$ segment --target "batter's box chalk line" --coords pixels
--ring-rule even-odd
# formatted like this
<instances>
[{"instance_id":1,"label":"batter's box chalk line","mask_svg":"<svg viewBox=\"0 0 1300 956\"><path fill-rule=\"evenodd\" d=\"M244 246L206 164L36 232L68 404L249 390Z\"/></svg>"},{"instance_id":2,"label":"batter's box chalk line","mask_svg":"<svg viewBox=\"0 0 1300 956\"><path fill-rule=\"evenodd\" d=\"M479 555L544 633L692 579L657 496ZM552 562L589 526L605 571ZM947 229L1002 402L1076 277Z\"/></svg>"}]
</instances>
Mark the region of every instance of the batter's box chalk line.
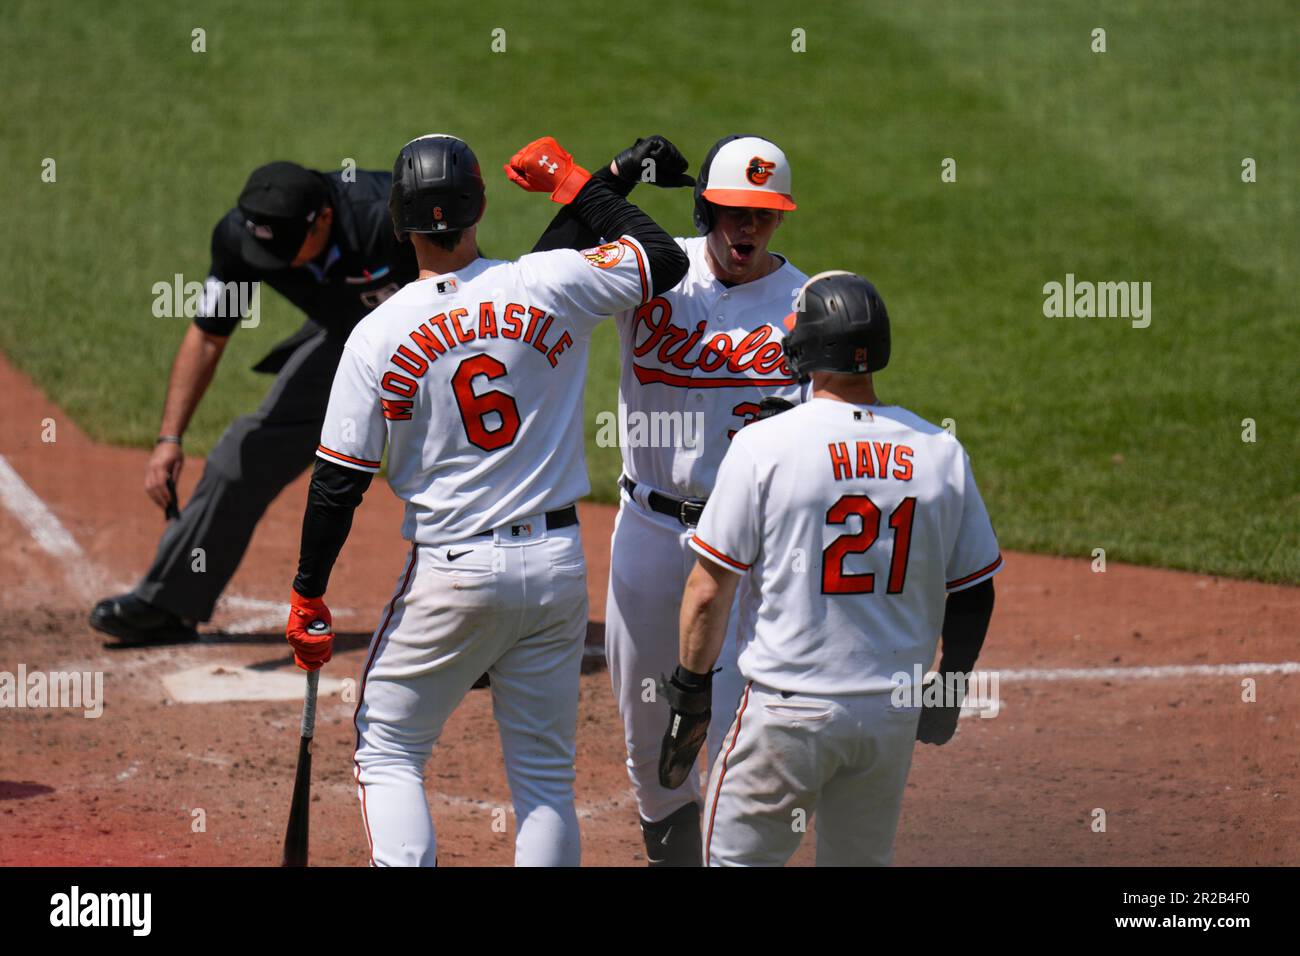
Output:
<instances>
[{"instance_id":1,"label":"batter's box chalk line","mask_svg":"<svg viewBox=\"0 0 1300 956\"><path fill-rule=\"evenodd\" d=\"M71 534L43 501L22 478L4 456L0 454L0 503L26 528L36 546L59 561L68 585L79 596L91 601L105 593L129 590L133 585L115 580L90 560ZM223 628L226 633L245 634L269 628L282 628L288 617L289 603L228 594L221 598L217 606L218 614L230 613L234 619ZM333 612L340 616L354 613L352 608L337 608Z\"/></svg>"},{"instance_id":2,"label":"batter's box chalk line","mask_svg":"<svg viewBox=\"0 0 1300 956\"><path fill-rule=\"evenodd\" d=\"M34 491L25 482L4 456L0 454L0 502L27 530L37 547L59 560L69 586L76 593L91 599L111 587L108 575L89 560L74 538ZM999 680L1015 682L1161 680L1183 678L1208 678L1300 673L1300 662L1286 661L1206 665L1178 665L1084 668L1010 669L998 671ZM288 603L227 594L218 602L218 611L242 614L223 628L226 632L241 634L282 626L287 617ZM597 644L584 647L584 658L604 658L604 649ZM356 612L349 608L340 608L335 611L339 616ZM976 707L962 708L975 713Z\"/></svg>"}]
</instances>

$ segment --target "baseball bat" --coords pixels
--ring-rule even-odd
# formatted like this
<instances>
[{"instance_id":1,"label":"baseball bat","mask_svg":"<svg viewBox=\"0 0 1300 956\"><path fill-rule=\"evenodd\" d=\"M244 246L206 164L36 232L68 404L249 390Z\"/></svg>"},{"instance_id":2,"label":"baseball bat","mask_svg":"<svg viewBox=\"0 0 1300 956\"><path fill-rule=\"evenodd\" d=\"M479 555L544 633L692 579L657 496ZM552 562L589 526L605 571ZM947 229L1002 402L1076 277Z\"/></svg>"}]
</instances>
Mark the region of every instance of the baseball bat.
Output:
<instances>
[{"instance_id":1,"label":"baseball bat","mask_svg":"<svg viewBox=\"0 0 1300 956\"><path fill-rule=\"evenodd\" d=\"M178 504L178 499L175 484L173 479L169 477L166 481L166 485L169 496L169 500L165 508L165 520L170 521L179 518Z\"/></svg>"},{"instance_id":2,"label":"baseball bat","mask_svg":"<svg viewBox=\"0 0 1300 956\"><path fill-rule=\"evenodd\" d=\"M314 732L319 672L318 668L307 673L301 728L300 744L290 812L285 835L282 867L306 867L308 862L310 788L312 755L311 748ZM316 634L326 633L329 626L322 621L314 621L309 627L309 632Z\"/></svg>"}]
</instances>

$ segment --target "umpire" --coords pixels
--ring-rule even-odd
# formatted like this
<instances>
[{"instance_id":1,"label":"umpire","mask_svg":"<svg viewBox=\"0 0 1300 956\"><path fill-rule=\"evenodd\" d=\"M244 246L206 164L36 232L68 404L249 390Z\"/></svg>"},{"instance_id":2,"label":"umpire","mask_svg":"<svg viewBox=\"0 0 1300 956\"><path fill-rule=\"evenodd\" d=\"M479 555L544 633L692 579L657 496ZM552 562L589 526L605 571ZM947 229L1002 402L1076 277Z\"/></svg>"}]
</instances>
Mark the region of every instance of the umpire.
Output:
<instances>
[{"instance_id":1,"label":"umpire","mask_svg":"<svg viewBox=\"0 0 1300 956\"><path fill-rule=\"evenodd\" d=\"M264 282L307 314L303 326L254 366L256 371L278 376L256 412L235 419L214 447L192 498L165 530L152 565L134 591L98 602L90 614L91 626L132 646L196 640L195 623L206 621L241 560L255 528L271 501L314 460L332 380L349 332L360 319L419 273L411 244L397 242L387 210L391 173L359 170L346 182L342 172L320 173L289 162L275 162L253 170L234 208L218 222L211 239L212 264L201 309L180 345L172 365L159 436L145 471L145 490L153 501L174 515L174 487L183 465L182 436L213 375L227 342L243 312L229 306L236 283ZM203 549L203 569L194 569L196 548Z\"/></svg>"}]
</instances>

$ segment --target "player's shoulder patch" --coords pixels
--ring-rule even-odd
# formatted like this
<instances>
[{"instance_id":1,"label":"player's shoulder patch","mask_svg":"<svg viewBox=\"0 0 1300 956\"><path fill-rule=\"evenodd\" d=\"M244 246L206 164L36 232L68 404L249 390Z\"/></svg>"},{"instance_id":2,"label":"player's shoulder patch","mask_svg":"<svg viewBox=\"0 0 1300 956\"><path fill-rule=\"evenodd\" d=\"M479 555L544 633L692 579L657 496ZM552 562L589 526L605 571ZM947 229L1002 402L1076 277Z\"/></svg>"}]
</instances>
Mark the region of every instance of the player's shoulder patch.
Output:
<instances>
[{"instance_id":1,"label":"player's shoulder patch","mask_svg":"<svg viewBox=\"0 0 1300 956\"><path fill-rule=\"evenodd\" d=\"M581 254L585 257L590 264L596 267L605 269L613 267L622 259L626 247L621 242L610 242L592 248L581 250Z\"/></svg>"}]
</instances>

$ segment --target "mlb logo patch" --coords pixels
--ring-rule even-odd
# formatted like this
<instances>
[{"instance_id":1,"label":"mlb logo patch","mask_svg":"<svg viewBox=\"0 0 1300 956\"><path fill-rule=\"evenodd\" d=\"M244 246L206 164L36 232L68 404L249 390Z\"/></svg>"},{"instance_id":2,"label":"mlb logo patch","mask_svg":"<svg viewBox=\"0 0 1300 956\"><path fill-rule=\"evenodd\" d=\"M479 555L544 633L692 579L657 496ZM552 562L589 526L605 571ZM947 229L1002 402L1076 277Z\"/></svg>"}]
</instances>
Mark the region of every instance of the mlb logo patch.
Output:
<instances>
[{"instance_id":1,"label":"mlb logo patch","mask_svg":"<svg viewBox=\"0 0 1300 956\"><path fill-rule=\"evenodd\" d=\"M512 537L529 537L532 533L532 528L531 524L521 524L517 525L512 525L511 530Z\"/></svg>"},{"instance_id":2,"label":"mlb logo patch","mask_svg":"<svg viewBox=\"0 0 1300 956\"><path fill-rule=\"evenodd\" d=\"M250 220L246 220L245 224L247 231L259 239L266 240L271 240L273 237L273 232L269 225L255 223Z\"/></svg>"},{"instance_id":3,"label":"mlb logo patch","mask_svg":"<svg viewBox=\"0 0 1300 956\"><path fill-rule=\"evenodd\" d=\"M454 293L457 289L457 281L454 277L437 281L435 287L437 294L443 294Z\"/></svg>"}]
</instances>

